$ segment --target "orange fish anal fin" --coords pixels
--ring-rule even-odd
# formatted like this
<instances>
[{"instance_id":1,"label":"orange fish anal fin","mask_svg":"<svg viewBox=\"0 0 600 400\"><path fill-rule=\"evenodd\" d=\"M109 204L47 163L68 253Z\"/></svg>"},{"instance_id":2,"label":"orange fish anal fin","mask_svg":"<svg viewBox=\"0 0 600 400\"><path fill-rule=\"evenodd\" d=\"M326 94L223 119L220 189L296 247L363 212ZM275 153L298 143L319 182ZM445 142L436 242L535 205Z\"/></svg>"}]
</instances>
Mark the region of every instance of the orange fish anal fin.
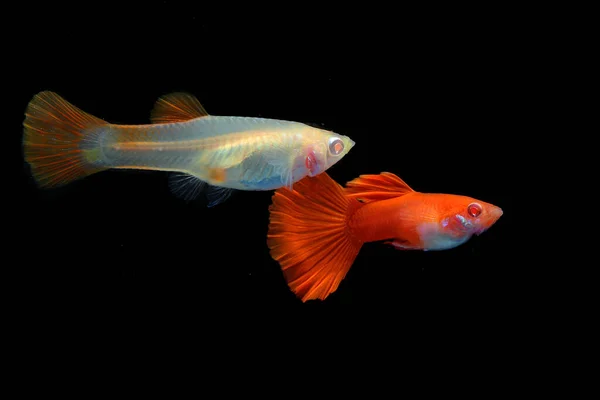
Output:
<instances>
[{"instance_id":1,"label":"orange fish anal fin","mask_svg":"<svg viewBox=\"0 0 600 400\"><path fill-rule=\"evenodd\" d=\"M349 218L362 203L346 197L341 186L331 179L325 171L314 177L306 177L295 184L292 191L285 187L278 189L273 196L270 210L270 221L268 230L267 241L271 256L279 263L289 287L303 302L313 299L325 299L337 289L349 270L363 243L353 235L347 224Z\"/></svg>"},{"instance_id":2,"label":"orange fish anal fin","mask_svg":"<svg viewBox=\"0 0 600 400\"><path fill-rule=\"evenodd\" d=\"M414 191L412 188L396 175L388 172L383 172L378 175L362 175L347 183L345 188L345 192L347 196L361 200L363 202L378 201L398 197Z\"/></svg>"},{"instance_id":3,"label":"orange fish anal fin","mask_svg":"<svg viewBox=\"0 0 600 400\"><path fill-rule=\"evenodd\" d=\"M57 94L49 91L44 91L35 95L29 103L25 112L23 144L25 161L30 165L32 174L38 185L43 188L58 187L97 172L107 169L102 160L102 153L99 140L103 130L109 123L84 112L68 102Z\"/></svg>"},{"instance_id":4,"label":"orange fish anal fin","mask_svg":"<svg viewBox=\"0 0 600 400\"><path fill-rule=\"evenodd\" d=\"M190 94L182 92L176 92L161 97L157 100L151 113L151 123L170 123L186 121L197 118L208 116L208 114L202 105L196 97Z\"/></svg>"},{"instance_id":5,"label":"orange fish anal fin","mask_svg":"<svg viewBox=\"0 0 600 400\"><path fill-rule=\"evenodd\" d=\"M391 241L384 242L384 244L388 244L394 247L395 249L400 250L418 250L422 249L420 247L415 245L411 245L410 243L396 239L395 239Z\"/></svg>"}]
</instances>

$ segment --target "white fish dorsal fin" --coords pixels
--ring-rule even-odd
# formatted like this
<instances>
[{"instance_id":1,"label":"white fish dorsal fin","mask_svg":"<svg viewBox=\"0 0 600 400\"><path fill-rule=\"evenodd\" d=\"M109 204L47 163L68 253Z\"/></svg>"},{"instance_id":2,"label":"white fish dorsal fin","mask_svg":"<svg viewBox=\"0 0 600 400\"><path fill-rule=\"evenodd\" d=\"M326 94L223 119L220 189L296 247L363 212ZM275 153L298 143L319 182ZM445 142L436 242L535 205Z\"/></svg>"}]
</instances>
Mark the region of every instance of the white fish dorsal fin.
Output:
<instances>
[{"instance_id":1,"label":"white fish dorsal fin","mask_svg":"<svg viewBox=\"0 0 600 400\"><path fill-rule=\"evenodd\" d=\"M350 197L356 198L364 202L383 200L401 196L414 191L412 188L396 175L388 172L383 172L378 175L362 175L347 183L345 189L345 193Z\"/></svg>"},{"instance_id":2,"label":"white fish dorsal fin","mask_svg":"<svg viewBox=\"0 0 600 400\"><path fill-rule=\"evenodd\" d=\"M162 96L157 100L151 113L151 119L152 123L170 123L186 121L197 118L208 116L208 114L202 105L196 97L190 94L183 92L176 92Z\"/></svg>"}]
</instances>

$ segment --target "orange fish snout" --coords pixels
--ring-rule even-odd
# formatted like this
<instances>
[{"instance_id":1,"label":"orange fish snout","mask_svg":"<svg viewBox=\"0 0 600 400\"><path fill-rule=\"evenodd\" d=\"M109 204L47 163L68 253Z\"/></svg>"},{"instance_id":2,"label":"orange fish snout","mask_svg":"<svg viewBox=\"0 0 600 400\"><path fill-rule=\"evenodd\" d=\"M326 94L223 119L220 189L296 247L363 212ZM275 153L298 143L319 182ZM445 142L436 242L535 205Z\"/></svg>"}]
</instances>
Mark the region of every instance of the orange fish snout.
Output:
<instances>
[{"instance_id":1,"label":"orange fish snout","mask_svg":"<svg viewBox=\"0 0 600 400\"><path fill-rule=\"evenodd\" d=\"M501 208L491 204L486 204L485 211L484 215L480 216L478 222L478 226L474 233L477 235L479 235L484 232L497 222L497 220L503 215L503 211Z\"/></svg>"}]
</instances>

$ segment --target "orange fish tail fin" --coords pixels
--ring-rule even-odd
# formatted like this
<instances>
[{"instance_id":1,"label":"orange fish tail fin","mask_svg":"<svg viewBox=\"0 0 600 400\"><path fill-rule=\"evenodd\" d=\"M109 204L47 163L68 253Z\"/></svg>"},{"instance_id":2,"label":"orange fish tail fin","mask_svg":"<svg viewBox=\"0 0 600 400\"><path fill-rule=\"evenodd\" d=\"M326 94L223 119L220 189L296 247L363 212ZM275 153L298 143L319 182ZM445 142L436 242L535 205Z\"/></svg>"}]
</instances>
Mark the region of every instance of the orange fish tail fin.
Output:
<instances>
[{"instance_id":1,"label":"orange fish tail fin","mask_svg":"<svg viewBox=\"0 0 600 400\"><path fill-rule=\"evenodd\" d=\"M336 290L353 263L363 243L354 237L348 225L349 218L361 204L357 200L346 197L343 188L323 172L315 177L306 177L294 185L294 190L283 188L276 190L270 208L270 221L267 238L267 242L272 257L279 262L289 287L303 302L313 299L324 299Z\"/></svg>"},{"instance_id":2,"label":"orange fish tail fin","mask_svg":"<svg viewBox=\"0 0 600 400\"><path fill-rule=\"evenodd\" d=\"M108 123L82 111L66 101L54 92L45 91L36 94L29 103L25 112L23 146L25 161L30 165L32 174L39 186L45 188L57 187L107 168L102 166L101 153L99 138L102 126L108 126Z\"/></svg>"}]
</instances>

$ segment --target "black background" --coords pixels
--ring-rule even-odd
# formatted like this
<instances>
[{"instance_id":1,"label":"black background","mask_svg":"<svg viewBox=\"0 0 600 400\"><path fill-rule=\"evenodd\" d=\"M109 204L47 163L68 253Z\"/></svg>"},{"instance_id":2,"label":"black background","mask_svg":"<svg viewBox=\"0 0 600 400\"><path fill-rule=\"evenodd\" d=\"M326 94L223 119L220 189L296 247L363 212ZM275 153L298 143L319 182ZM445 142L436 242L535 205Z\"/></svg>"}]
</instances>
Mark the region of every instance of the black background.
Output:
<instances>
[{"instance_id":1,"label":"black background","mask_svg":"<svg viewBox=\"0 0 600 400\"><path fill-rule=\"evenodd\" d=\"M510 313L519 284L520 266L515 262L513 166L515 143L524 133L519 117L525 112L521 101L528 96L526 81L528 42L518 36L519 16L509 10L415 8L350 9L330 14L324 6L316 8L291 4L259 10L248 7L218 10L194 3L163 1L133 7L93 2L80 7L39 6L25 14L23 35L15 38L17 95L13 98L10 131L14 149L19 203L14 216L19 221L13 246L20 256L8 262L19 271L15 304L26 305L36 317L102 320L113 326L144 321L204 322L235 313L251 316L266 311L280 317L294 311L334 307L380 310L388 318L417 314L478 321L489 328ZM381 243L366 243L338 291L324 301L300 302L288 289L277 263L269 257L266 239L271 192L237 192L229 201L213 209L180 201L169 193L165 172L106 171L54 191L36 190L22 161L19 132L28 100L41 90L54 90L79 108L112 123L148 124L150 110L159 95L184 90L197 96L210 114L276 118L313 123L352 137L357 146L328 173L341 184L363 173L395 172L417 191L464 194L501 206L505 215L486 233L453 250L438 252L401 252Z\"/></svg>"}]
</instances>

